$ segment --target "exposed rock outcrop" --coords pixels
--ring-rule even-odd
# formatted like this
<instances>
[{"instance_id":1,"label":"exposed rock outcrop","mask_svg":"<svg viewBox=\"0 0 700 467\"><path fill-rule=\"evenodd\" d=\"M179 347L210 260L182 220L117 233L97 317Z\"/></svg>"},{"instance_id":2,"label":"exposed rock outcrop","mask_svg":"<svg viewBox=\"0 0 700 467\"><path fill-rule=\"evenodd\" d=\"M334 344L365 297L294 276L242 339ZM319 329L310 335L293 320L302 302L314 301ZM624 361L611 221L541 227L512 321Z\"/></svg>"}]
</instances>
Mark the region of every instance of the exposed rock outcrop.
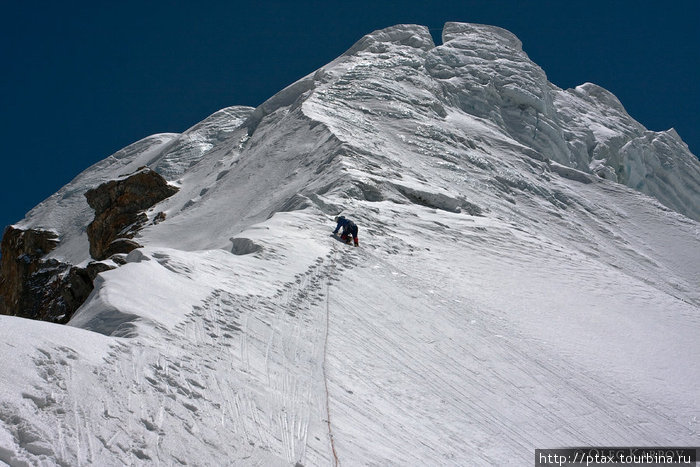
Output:
<instances>
[{"instance_id":1,"label":"exposed rock outcrop","mask_svg":"<svg viewBox=\"0 0 700 467\"><path fill-rule=\"evenodd\" d=\"M159 202L171 196L177 192L178 188L168 184L166 180L154 171L148 168L144 168L125 178L104 183L95 188L88 190L85 194L88 203L95 211L95 219L87 226L87 233L90 244L90 255L97 260L105 259L116 253L127 253L139 247L138 243L132 240L136 233L148 220L144 211Z\"/></svg>"},{"instance_id":2,"label":"exposed rock outcrop","mask_svg":"<svg viewBox=\"0 0 700 467\"><path fill-rule=\"evenodd\" d=\"M0 310L1 314L15 315L25 290L26 279L39 270L42 264L40 258L55 248L58 242L57 235L53 232L37 229L23 230L10 226L4 232L1 245L2 255L0 262Z\"/></svg>"},{"instance_id":3,"label":"exposed rock outcrop","mask_svg":"<svg viewBox=\"0 0 700 467\"><path fill-rule=\"evenodd\" d=\"M53 232L39 229L24 230L11 226L6 229L1 243L2 257L0 264L0 314L54 322L65 323L85 300L93 289L93 281L98 273L111 268L107 264L92 262L84 269L53 259L45 259L46 254L52 251L58 243L57 235Z\"/></svg>"},{"instance_id":4,"label":"exposed rock outcrop","mask_svg":"<svg viewBox=\"0 0 700 467\"><path fill-rule=\"evenodd\" d=\"M262 250L262 246L247 238L231 238L232 243L232 247L231 252L236 255L246 255L258 252Z\"/></svg>"},{"instance_id":5,"label":"exposed rock outcrop","mask_svg":"<svg viewBox=\"0 0 700 467\"><path fill-rule=\"evenodd\" d=\"M58 233L41 229L24 229L12 226L6 229L0 246L2 253L0 264L0 314L61 323L66 323L87 298L93 289L93 281L99 273L112 268L108 263L91 262L84 269L46 256L59 245ZM147 167L125 178L105 183L85 193L88 203L96 212L95 218L87 229L91 257L101 260L118 253L127 253L141 246L131 239L148 218L143 211L178 191L176 187L171 186L159 175ZM157 220L164 220L165 214L161 213Z\"/></svg>"}]
</instances>

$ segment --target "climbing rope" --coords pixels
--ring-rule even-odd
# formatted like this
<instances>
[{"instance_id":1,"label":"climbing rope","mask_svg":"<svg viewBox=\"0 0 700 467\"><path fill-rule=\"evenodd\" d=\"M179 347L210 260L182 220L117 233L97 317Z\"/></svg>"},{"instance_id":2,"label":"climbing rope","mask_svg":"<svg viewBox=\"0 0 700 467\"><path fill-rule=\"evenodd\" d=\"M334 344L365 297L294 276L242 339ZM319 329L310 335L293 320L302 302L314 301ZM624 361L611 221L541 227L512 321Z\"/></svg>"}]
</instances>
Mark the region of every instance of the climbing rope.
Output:
<instances>
[{"instance_id":1,"label":"climbing rope","mask_svg":"<svg viewBox=\"0 0 700 467\"><path fill-rule=\"evenodd\" d=\"M333 244L333 252L330 272L327 278L326 289L326 324L324 344L323 355L323 362L322 366L323 372L325 391L327 416L326 418L330 443L331 448L334 460L334 464L336 467L340 465L334 442L334 437L332 431L330 409L329 398L328 381L326 367L326 359L328 342L330 311L329 303L330 301L330 287L331 279L335 270L337 247Z\"/></svg>"}]
</instances>

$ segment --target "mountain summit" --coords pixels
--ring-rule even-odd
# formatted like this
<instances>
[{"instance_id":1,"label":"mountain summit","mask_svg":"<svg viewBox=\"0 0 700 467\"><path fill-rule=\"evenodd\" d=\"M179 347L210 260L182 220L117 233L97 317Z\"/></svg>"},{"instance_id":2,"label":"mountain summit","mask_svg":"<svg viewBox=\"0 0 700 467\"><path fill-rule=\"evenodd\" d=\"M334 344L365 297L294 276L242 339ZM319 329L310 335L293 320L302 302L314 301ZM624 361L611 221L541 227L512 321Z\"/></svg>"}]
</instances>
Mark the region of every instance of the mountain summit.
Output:
<instances>
[{"instance_id":1,"label":"mountain summit","mask_svg":"<svg viewBox=\"0 0 700 467\"><path fill-rule=\"evenodd\" d=\"M699 408L695 400L700 374L696 368L700 270L700 164L674 130L653 133L631 118L614 95L590 82L566 91L552 85L512 33L493 26L447 22L438 47L424 26L400 25L367 34L338 59L285 88L258 107L226 107L181 134L158 134L138 141L90 167L4 232L0 276L0 313L0 343L4 351L0 435L0 460L12 465L197 463L246 465L497 464L531 462L533 449L571 445L697 445ZM340 212L360 227L360 248L347 247L329 235Z\"/></svg>"}]
</instances>

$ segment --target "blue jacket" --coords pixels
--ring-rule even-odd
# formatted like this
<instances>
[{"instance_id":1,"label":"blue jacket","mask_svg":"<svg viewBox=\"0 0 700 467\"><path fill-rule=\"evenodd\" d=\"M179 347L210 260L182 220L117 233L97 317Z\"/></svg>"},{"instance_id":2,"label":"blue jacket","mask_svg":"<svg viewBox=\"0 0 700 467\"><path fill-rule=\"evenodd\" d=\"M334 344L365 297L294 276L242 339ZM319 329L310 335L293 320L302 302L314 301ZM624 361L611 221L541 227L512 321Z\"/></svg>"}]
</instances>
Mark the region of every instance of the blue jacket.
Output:
<instances>
[{"instance_id":1,"label":"blue jacket","mask_svg":"<svg viewBox=\"0 0 700 467\"><path fill-rule=\"evenodd\" d=\"M341 227L345 230L353 224L353 222L346 218L340 218L338 221L337 226L333 232L334 234L338 232Z\"/></svg>"}]
</instances>

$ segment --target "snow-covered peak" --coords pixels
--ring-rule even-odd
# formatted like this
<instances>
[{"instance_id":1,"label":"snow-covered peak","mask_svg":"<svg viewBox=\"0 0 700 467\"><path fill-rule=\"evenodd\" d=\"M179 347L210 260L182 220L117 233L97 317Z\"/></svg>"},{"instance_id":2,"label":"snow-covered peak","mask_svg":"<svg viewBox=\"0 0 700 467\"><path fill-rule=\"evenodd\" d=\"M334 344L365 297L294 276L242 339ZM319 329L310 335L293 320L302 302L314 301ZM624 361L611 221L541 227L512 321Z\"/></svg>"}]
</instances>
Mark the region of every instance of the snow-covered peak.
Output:
<instances>
[{"instance_id":1,"label":"snow-covered peak","mask_svg":"<svg viewBox=\"0 0 700 467\"><path fill-rule=\"evenodd\" d=\"M184 132L171 147L160 155L157 162L153 161L149 164L159 173L169 180L175 180L191 166L197 163L207 151L218 145L226 144L227 140L251 113L254 109L244 106L233 106L218 111Z\"/></svg>"},{"instance_id":2,"label":"snow-covered peak","mask_svg":"<svg viewBox=\"0 0 700 467\"><path fill-rule=\"evenodd\" d=\"M92 292L65 328L0 316L1 373L0 460L9 464L213 464L292 465L527 464L534 448L570 445L696 445L700 412L695 396L700 379L696 364L700 271L699 223L700 164L673 130L652 133L629 116L614 95L590 83L566 91L552 85L511 33L492 26L448 23L438 47L423 26L401 25L368 34L342 56L282 90L256 108L228 107L181 134L153 135L91 167L28 214L18 227L53 229L60 242L46 257L36 250L25 270L57 259L75 264L90 260L85 229L94 216L83 195L89 189L148 165L179 189L139 215L138 248L103 262ZM360 226L358 249L329 236L340 212ZM55 288L62 278L44 277L43 283Z\"/></svg>"},{"instance_id":3,"label":"snow-covered peak","mask_svg":"<svg viewBox=\"0 0 700 467\"><path fill-rule=\"evenodd\" d=\"M282 151L292 164L285 171L294 173L301 158L316 166L317 173L294 179L291 186L307 187L301 195L313 194L311 187L332 185L334 180L391 198L407 184L397 184L391 171L417 179L422 170L420 161L412 162L413 155L488 161L488 171L476 164L474 176L492 177L510 171L508 159L494 157L490 148L510 148L514 156L548 160L626 184L657 198L675 210L696 218L699 169L680 139L662 145L663 135L647 136L647 130L627 114L617 98L604 89L589 83L564 91L548 82L544 71L529 59L515 35L498 27L463 23L446 23L443 33L443 44L436 47L426 27L415 25L399 25L367 34L338 59L285 88L255 109L234 106L220 111L175 138L156 136L130 146L91 168L62 190L61 203L50 201L31 212L21 226L55 228L64 233L64 246L72 242L76 231L92 214L78 191L143 165L151 166L169 180L183 185L170 210L180 211L208 197L232 176L237 187L247 186L238 177L251 181L255 171L268 170ZM263 217L298 194L279 179L278 195L259 207L260 195L251 200L246 213L221 216L223 234L215 241L224 242L253 211ZM336 171L361 158L362 164L353 164L350 178ZM306 126L316 137L295 144ZM250 167L251 173L231 169L234 164ZM127 168L121 163L105 170L116 159L130 161ZM65 218L81 218L72 228ZM465 199L472 188L459 189ZM386 174L371 168L382 165ZM667 162L671 153L678 163ZM53 253L60 256L64 247ZM75 253L66 256L76 261Z\"/></svg>"},{"instance_id":4,"label":"snow-covered peak","mask_svg":"<svg viewBox=\"0 0 700 467\"><path fill-rule=\"evenodd\" d=\"M435 47L435 45L428 29L424 26L409 24L402 24L375 31L366 35L345 52L342 56L351 56L363 51L367 51L377 54L388 52L391 50L390 44L410 47L418 50L427 51Z\"/></svg>"},{"instance_id":5,"label":"snow-covered peak","mask_svg":"<svg viewBox=\"0 0 700 467\"><path fill-rule=\"evenodd\" d=\"M201 234L210 241L200 247L225 244L232 235L299 196L310 198L332 187L374 199L405 199L405 192L434 192L439 199L454 199L447 205L463 206L484 190L473 183L458 188L444 183L445 174L437 172L435 180L424 173L424 164L440 161L462 165L466 160L473 177L490 187L493 178L510 177L519 159L549 160L628 185L653 196L674 209L697 219L700 168L679 139L648 131L627 114L615 95L589 82L570 90L562 90L548 82L544 71L529 59L516 36L498 27L448 22L443 31L443 44L436 47L425 26L400 25L369 33L339 58L274 95L255 109L234 106L221 110L180 135L154 136L132 145L91 168L28 215L20 226L54 228L62 233L63 243L52 255L73 261L86 260L86 239L81 230L92 214L80 191L147 164L182 188L166 205L171 225L152 229L156 238L172 238L167 229L177 226L189 231L204 219L217 218L212 228L221 235ZM244 212L225 207L217 194L226 191L244 201ZM200 236L183 235L184 246L197 249ZM274 194L262 196L253 187L275 186ZM263 185L256 181L263 173L267 174ZM498 203L480 209L500 209ZM498 189L491 194L498 200Z\"/></svg>"},{"instance_id":6,"label":"snow-covered peak","mask_svg":"<svg viewBox=\"0 0 700 467\"><path fill-rule=\"evenodd\" d=\"M499 27L488 25L467 23L447 22L443 28L442 37L443 44L452 41L458 41L472 49L475 45L487 48L499 48L505 46L517 52L522 50L522 42L511 32Z\"/></svg>"},{"instance_id":7,"label":"snow-covered peak","mask_svg":"<svg viewBox=\"0 0 700 467\"><path fill-rule=\"evenodd\" d=\"M578 96L585 100L594 102L598 106L604 107L608 109L615 109L617 114L629 118L629 116L616 96L609 91L593 83L587 82L569 91L574 93Z\"/></svg>"}]
</instances>

